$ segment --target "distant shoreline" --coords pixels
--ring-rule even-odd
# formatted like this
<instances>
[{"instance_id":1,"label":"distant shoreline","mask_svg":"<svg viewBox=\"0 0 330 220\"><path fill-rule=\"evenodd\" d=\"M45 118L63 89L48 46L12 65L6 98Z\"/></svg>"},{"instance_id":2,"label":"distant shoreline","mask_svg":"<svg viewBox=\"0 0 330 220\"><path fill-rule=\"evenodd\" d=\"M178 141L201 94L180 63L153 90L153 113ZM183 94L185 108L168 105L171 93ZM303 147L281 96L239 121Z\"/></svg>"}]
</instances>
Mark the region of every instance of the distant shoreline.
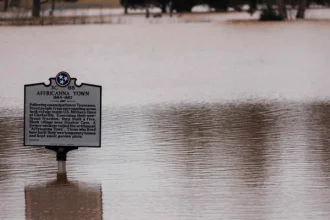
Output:
<instances>
[{"instance_id":1,"label":"distant shoreline","mask_svg":"<svg viewBox=\"0 0 330 220\"><path fill-rule=\"evenodd\" d=\"M200 11L189 13L173 13L172 18L168 13L160 15L160 9L155 8L150 10L150 16L147 20L144 10L137 10L129 12L126 16L122 7L96 7L101 4L84 4L77 8L73 8L66 6L56 8L53 16L49 15L49 7L43 8L42 16L38 18L32 18L30 10L11 11L4 13L0 13L0 26L43 26L54 25L99 24L125 24L130 23L134 20L137 20L141 22L160 23L164 22L167 23L199 23L223 21L237 22L248 21L257 21L260 11L258 11L252 16L247 13L249 12L238 12L234 11L224 12ZM312 8L307 11L310 12L317 12L322 15L325 10L327 15L322 17L317 16L308 17L304 20L309 21L321 20L326 21L330 20L330 8ZM114 4L106 4L110 5Z\"/></svg>"}]
</instances>

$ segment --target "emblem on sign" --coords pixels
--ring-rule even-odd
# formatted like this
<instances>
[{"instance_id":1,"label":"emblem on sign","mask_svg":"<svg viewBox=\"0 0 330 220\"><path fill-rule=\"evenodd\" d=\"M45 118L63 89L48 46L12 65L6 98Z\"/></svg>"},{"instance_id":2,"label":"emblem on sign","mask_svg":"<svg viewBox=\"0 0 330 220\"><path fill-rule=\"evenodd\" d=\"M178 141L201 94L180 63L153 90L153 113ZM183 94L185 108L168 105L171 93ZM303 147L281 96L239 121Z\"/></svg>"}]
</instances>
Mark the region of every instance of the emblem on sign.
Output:
<instances>
[{"instance_id":1,"label":"emblem on sign","mask_svg":"<svg viewBox=\"0 0 330 220\"><path fill-rule=\"evenodd\" d=\"M79 147L101 147L101 120L102 86L83 83L79 85L76 84L77 79L70 77L69 73L62 71L57 74L54 78L50 78L50 84L38 83L25 85L24 90L25 101L24 106L24 146L42 146Z\"/></svg>"},{"instance_id":2,"label":"emblem on sign","mask_svg":"<svg viewBox=\"0 0 330 220\"><path fill-rule=\"evenodd\" d=\"M56 84L61 87L65 87L69 85L70 83L70 75L66 72L61 72L57 74L55 78Z\"/></svg>"}]
</instances>

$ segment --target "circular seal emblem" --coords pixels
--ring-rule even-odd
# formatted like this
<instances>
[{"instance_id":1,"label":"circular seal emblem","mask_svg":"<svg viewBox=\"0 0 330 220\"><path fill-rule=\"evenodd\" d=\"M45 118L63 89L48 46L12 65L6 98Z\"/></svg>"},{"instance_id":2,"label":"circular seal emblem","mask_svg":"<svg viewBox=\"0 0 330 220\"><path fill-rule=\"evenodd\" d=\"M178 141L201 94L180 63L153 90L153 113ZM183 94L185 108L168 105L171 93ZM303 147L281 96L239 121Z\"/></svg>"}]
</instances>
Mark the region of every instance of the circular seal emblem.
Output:
<instances>
[{"instance_id":1,"label":"circular seal emblem","mask_svg":"<svg viewBox=\"0 0 330 220\"><path fill-rule=\"evenodd\" d=\"M60 72L56 75L55 80L57 85L61 87L65 87L69 85L70 83L70 75L66 72Z\"/></svg>"}]
</instances>

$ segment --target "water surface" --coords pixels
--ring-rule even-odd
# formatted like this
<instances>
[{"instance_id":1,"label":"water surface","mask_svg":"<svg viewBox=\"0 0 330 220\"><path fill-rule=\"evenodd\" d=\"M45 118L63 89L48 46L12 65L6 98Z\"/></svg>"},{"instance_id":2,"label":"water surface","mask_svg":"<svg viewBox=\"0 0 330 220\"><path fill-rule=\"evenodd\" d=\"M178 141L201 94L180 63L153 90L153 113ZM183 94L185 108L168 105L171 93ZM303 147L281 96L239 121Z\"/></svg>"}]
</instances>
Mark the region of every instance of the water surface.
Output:
<instances>
[{"instance_id":1,"label":"water surface","mask_svg":"<svg viewBox=\"0 0 330 220\"><path fill-rule=\"evenodd\" d=\"M0 219L137 219L196 219L200 220L209 219L330 219L330 152L329 148L330 132L329 65L330 49L330 22L297 21L280 23L256 23L250 22L234 23L214 22L210 23L113 25L47 27L1 28L0 43L1 47L0 116ZM80 82L103 85L102 149L80 149L69 153L67 166L68 174L67 180L57 179L55 154L40 147L23 147L23 84L45 82L61 70L67 71Z\"/></svg>"}]
</instances>

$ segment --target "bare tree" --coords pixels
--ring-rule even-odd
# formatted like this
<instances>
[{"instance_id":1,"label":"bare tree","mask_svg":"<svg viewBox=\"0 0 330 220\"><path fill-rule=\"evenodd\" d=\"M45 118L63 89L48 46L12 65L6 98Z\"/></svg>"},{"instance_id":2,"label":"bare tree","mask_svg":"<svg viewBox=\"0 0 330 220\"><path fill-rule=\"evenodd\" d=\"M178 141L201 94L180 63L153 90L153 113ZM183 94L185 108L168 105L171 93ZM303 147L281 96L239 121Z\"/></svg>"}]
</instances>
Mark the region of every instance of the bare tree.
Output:
<instances>
[{"instance_id":1,"label":"bare tree","mask_svg":"<svg viewBox=\"0 0 330 220\"><path fill-rule=\"evenodd\" d=\"M277 0L278 11L278 15L284 20L287 19L287 14L286 5L286 1L284 0Z\"/></svg>"},{"instance_id":2,"label":"bare tree","mask_svg":"<svg viewBox=\"0 0 330 220\"><path fill-rule=\"evenodd\" d=\"M307 0L300 0L300 1L297 14L296 17L298 19L304 19L305 17L305 13L307 4Z\"/></svg>"},{"instance_id":3,"label":"bare tree","mask_svg":"<svg viewBox=\"0 0 330 220\"><path fill-rule=\"evenodd\" d=\"M55 8L55 0L51 0L51 8L50 15L53 15Z\"/></svg>"},{"instance_id":4,"label":"bare tree","mask_svg":"<svg viewBox=\"0 0 330 220\"><path fill-rule=\"evenodd\" d=\"M266 4L266 8L261 15L261 20L286 20L290 18L288 17L292 18L292 15L289 16L289 11L288 13L287 6L289 5L291 6L291 10L297 8L298 8L296 16L297 19L304 19L305 17L305 12L310 2L314 2L316 0L276 0L277 10L273 8L273 4L272 0L266 0L265 3Z\"/></svg>"},{"instance_id":5,"label":"bare tree","mask_svg":"<svg viewBox=\"0 0 330 220\"><path fill-rule=\"evenodd\" d=\"M32 15L34 17L40 17L41 5L48 2L50 0L43 0L45 1L37 0L33 0Z\"/></svg>"}]
</instances>

